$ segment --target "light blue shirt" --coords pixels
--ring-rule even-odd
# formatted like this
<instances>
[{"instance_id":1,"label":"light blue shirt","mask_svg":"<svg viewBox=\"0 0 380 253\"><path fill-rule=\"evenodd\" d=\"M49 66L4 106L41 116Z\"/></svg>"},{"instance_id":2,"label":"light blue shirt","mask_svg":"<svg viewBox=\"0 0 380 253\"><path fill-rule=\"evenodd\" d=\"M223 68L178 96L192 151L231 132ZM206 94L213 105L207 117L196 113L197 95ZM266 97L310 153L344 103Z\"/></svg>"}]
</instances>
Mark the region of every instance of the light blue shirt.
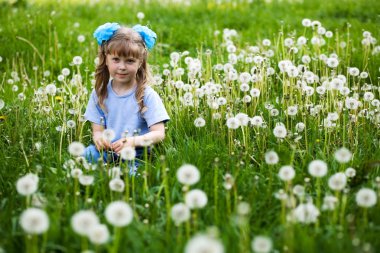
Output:
<instances>
[{"instance_id":1,"label":"light blue shirt","mask_svg":"<svg viewBox=\"0 0 380 253\"><path fill-rule=\"evenodd\" d=\"M107 111L102 110L98 104L98 98L94 89L92 92L84 116L88 121L105 126L106 129L112 129L115 133L115 137L111 142L115 141L124 136L132 136L136 130L141 135L149 132L149 127L160 122L166 122L170 119L161 99L155 90L148 86L144 92L144 106L148 108L142 115L139 111L139 107L135 96L136 86L126 94L122 95L117 95L112 88L111 81L110 81L107 86L108 95L104 102ZM128 131L126 135L122 134Z\"/></svg>"}]
</instances>

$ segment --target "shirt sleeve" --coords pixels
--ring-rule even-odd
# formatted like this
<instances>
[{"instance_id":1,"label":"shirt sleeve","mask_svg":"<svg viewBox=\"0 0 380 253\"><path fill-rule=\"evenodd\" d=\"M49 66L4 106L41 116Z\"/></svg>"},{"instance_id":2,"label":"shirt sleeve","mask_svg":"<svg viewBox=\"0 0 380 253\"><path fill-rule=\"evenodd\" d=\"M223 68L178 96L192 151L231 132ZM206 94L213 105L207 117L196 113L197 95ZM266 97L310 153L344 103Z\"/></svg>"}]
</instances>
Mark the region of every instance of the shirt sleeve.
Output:
<instances>
[{"instance_id":1,"label":"shirt sleeve","mask_svg":"<svg viewBox=\"0 0 380 253\"><path fill-rule=\"evenodd\" d=\"M144 104L147 109L142 115L145 120L147 123L148 127L150 127L155 124L161 122L165 123L170 120L170 119L162 101L156 91L155 91L150 87L146 89L146 92L144 96Z\"/></svg>"},{"instance_id":2,"label":"shirt sleeve","mask_svg":"<svg viewBox=\"0 0 380 253\"><path fill-rule=\"evenodd\" d=\"M98 100L94 89L92 92L86 108L85 114L84 115L85 119L96 124L103 125L104 127L105 123L104 115L102 112L98 104L97 103Z\"/></svg>"}]
</instances>

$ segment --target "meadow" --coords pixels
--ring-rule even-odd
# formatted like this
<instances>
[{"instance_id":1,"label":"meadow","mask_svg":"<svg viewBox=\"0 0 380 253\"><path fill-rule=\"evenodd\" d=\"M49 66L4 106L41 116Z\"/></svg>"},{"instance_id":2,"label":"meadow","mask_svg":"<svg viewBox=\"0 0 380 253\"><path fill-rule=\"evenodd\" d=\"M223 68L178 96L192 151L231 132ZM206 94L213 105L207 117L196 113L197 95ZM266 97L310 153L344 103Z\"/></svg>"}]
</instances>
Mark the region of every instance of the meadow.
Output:
<instances>
[{"instance_id":1,"label":"meadow","mask_svg":"<svg viewBox=\"0 0 380 253\"><path fill-rule=\"evenodd\" d=\"M0 252L184 252L188 253L251 252L378 252L380 247L378 237L380 229L380 89L379 85L380 69L380 3L374 0L272 1L247 0L235 1L220 0L196 1L103 1L36 0L32 1L0 1ZM148 57L153 77L151 85L160 95L171 118L167 124L165 141L152 147L152 156L145 155L136 176L129 176L126 163L89 164L78 155L83 148L92 142L89 122L84 121L83 116L94 82L97 46L92 34L97 27L106 22L117 22L130 26L140 23L148 26L158 34L157 44Z\"/></svg>"}]
</instances>

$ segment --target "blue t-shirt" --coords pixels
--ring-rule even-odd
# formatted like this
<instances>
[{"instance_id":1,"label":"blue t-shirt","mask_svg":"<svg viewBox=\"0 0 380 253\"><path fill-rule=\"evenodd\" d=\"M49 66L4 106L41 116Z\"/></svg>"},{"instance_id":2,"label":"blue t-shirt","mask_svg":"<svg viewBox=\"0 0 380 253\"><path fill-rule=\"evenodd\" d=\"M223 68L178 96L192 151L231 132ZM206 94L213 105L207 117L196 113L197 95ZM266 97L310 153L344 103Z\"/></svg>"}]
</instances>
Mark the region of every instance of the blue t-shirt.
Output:
<instances>
[{"instance_id":1,"label":"blue t-shirt","mask_svg":"<svg viewBox=\"0 0 380 253\"><path fill-rule=\"evenodd\" d=\"M107 91L108 95L104 102L106 108L106 112L100 108L95 90L92 91L84 116L88 121L105 126L106 129L112 129L115 133L115 137L111 142L115 141L121 138L126 131L128 131L127 136L133 136L134 132L138 130L139 136L149 132L149 127L160 122L166 122L170 119L161 99L155 90L150 87L146 87L144 93L144 105L147 109L144 113L140 113L138 104L135 96L136 86L126 94L122 95L118 95L114 92L110 81L107 86Z\"/></svg>"}]
</instances>

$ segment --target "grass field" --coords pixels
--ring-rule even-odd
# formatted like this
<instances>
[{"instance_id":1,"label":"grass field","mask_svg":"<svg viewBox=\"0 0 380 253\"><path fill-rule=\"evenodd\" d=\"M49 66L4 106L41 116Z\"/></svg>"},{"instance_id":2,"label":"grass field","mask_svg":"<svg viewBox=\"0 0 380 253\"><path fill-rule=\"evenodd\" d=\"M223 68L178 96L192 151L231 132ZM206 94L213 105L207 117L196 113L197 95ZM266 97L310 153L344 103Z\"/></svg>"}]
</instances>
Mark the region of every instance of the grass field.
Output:
<instances>
[{"instance_id":1,"label":"grass field","mask_svg":"<svg viewBox=\"0 0 380 253\"><path fill-rule=\"evenodd\" d=\"M379 205L380 181L380 49L378 42L380 31L380 3L374 0L286 1L124 1L42 1L0 2L0 192L0 252L316 252L377 252L380 247L378 237L380 226ZM117 22L130 26L139 23L150 26L158 35L157 45L148 56L155 82L151 85L160 94L171 119L167 124L165 141L153 147L153 156L144 158L137 177L126 176L124 163L120 165L122 190L118 191L108 185L115 180L113 164L91 166L69 153L69 145L77 141L87 145L91 143L90 123L82 120L92 86L97 44L91 33L104 22ZM110 204L119 200L128 203L132 209L133 221L127 226L116 226L105 213ZM93 210L87 217L99 219L93 227L82 225L77 215L82 210ZM33 207L46 215L29 221L29 231L21 217ZM194 182L183 184L178 168L187 168ZM15 186L24 182L37 189L23 192ZM95 239L91 233L96 227L100 232ZM198 168L180 167L190 163ZM146 17L138 19L139 11Z\"/></svg>"}]
</instances>

